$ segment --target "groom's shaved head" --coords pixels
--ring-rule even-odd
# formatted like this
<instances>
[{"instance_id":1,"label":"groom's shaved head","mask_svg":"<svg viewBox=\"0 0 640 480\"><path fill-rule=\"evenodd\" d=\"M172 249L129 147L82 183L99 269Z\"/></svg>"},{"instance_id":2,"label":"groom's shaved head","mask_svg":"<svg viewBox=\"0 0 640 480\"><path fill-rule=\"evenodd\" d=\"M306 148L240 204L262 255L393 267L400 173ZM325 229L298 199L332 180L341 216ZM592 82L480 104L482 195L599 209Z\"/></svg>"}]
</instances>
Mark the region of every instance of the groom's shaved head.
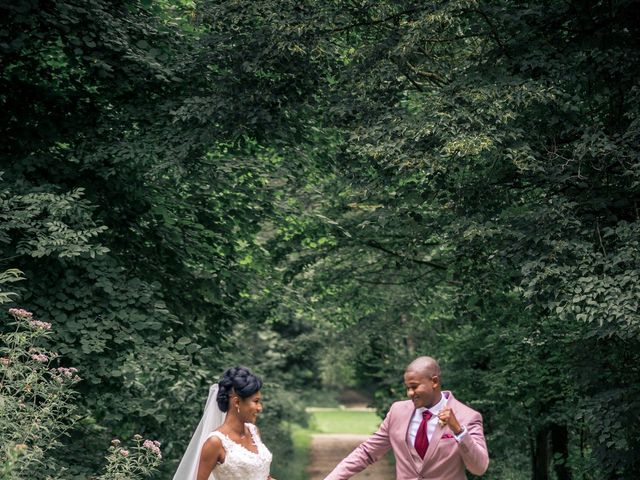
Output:
<instances>
[{"instance_id":1,"label":"groom's shaved head","mask_svg":"<svg viewBox=\"0 0 640 480\"><path fill-rule=\"evenodd\" d=\"M434 358L427 356L421 356L412 361L407 367L405 371L411 371L422 374L427 378L432 378L430 377L436 376L440 377L440 368L437 362Z\"/></svg>"},{"instance_id":2,"label":"groom's shaved head","mask_svg":"<svg viewBox=\"0 0 640 480\"><path fill-rule=\"evenodd\" d=\"M415 408L430 408L437 404L442 398L440 379L440 369L436 360L431 357L425 356L421 356L412 361L407 367L404 374L404 382L407 389L407 395L413 401Z\"/></svg>"}]
</instances>

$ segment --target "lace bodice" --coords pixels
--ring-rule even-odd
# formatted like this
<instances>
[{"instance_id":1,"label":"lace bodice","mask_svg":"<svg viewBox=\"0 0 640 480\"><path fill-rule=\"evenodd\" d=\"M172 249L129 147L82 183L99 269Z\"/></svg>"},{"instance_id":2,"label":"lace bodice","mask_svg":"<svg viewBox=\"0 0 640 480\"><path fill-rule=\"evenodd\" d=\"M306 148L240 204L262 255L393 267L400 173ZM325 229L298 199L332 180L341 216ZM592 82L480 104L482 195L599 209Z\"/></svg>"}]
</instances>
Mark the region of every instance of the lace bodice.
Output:
<instances>
[{"instance_id":1,"label":"lace bodice","mask_svg":"<svg viewBox=\"0 0 640 480\"><path fill-rule=\"evenodd\" d=\"M255 425L248 423L246 425L249 430L258 453L254 453L219 431L212 432L210 436L215 436L221 440L225 453L225 460L223 464L216 465L209 480L266 480L269 476L272 454L262 442L257 432Z\"/></svg>"}]
</instances>

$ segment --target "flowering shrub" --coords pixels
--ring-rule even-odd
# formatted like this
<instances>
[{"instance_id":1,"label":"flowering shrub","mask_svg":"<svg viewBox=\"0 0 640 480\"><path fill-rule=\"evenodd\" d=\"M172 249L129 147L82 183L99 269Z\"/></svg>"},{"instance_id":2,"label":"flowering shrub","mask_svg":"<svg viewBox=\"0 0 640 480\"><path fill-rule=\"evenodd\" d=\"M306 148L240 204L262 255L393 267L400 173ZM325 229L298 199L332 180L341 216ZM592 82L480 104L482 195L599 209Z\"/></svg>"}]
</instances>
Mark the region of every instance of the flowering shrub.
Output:
<instances>
[{"instance_id":1,"label":"flowering shrub","mask_svg":"<svg viewBox=\"0 0 640 480\"><path fill-rule=\"evenodd\" d=\"M0 478L15 480L40 478L45 479L54 478L44 472L54 472L62 478L64 469L45 456L47 450L60 445L59 439L74 425L76 418L74 400L77 395L73 387L80 379L77 368L56 366L60 360L59 355L40 346L53 329L50 323L33 319L33 314L23 309L11 308L9 312L13 320L0 328ZM160 443L135 435L135 445L129 448L123 448L118 440L113 441L106 459L105 473L97 478L101 480L132 480L146 478L161 462Z\"/></svg>"},{"instance_id":2,"label":"flowering shrub","mask_svg":"<svg viewBox=\"0 0 640 480\"><path fill-rule=\"evenodd\" d=\"M51 467L44 454L47 450L59 445L59 439L74 423L76 409L72 401L76 395L72 385L80 380L75 369L54 366L60 356L39 346L51 330L51 324L33 319L33 314L23 309L12 308L8 311L13 318L3 330L8 332L0 335L0 470L5 478L20 479L33 477L35 469Z\"/></svg>"},{"instance_id":3,"label":"flowering shrub","mask_svg":"<svg viewBox=\"0 0 640 480\"><path fill-rule=\"evenodd\" d=\"M139 435L135 435L134 438L135 445L125 448L117 438L113 440L107 456L107 465L105 473L98 478L98 480L124 480L140 478L144 478L151 474L160 463L162 456L160 450L160 441L145 440Z\"/></svg>"}]
</instances>

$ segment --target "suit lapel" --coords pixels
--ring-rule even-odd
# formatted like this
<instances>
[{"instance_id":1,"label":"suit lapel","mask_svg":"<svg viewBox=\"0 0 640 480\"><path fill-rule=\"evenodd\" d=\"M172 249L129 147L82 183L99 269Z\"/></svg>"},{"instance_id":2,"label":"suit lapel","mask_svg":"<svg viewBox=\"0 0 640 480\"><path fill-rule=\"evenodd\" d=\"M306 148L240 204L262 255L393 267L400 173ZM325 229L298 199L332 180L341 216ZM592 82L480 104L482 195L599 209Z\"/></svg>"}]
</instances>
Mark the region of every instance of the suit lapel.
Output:
<instances>
[{"instance_id":1,"label":"suit lapel","mask_svg":"<svg viewBox=\"0 0 640 480\"><path fill-rule=\"evenodd\" d=\"M421 460L423 468L427 463L428 464L430 460L437 448L441 438L443 434L444 428L438 423L430 441L428 447L427 451L423 460Z\"/></svg>"},{"instance_id":2,"label":"suit lapel","mask_svg":"<svg viewBox=\"0 0 640 480\"><path fill-rule=\"evenodd\" d=\"M423 460L422 461L422 467L424 468L429 462L431 458L434 454L442 437L445 428L441 426L439 422L438 423L430 441L427 451ZM453 398L450 392L444 392L447 399L445 405L446 406L451 406L452 404Z\"/></svg>"}]
</instances>

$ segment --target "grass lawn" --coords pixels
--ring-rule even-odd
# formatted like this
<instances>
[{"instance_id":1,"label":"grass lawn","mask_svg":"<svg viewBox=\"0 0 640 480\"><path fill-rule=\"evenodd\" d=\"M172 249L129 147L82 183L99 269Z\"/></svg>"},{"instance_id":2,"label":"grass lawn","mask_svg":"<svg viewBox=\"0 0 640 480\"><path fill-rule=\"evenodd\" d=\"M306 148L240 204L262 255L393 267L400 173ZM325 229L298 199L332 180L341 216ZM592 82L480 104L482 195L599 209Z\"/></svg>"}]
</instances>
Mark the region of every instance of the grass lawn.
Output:
<instances>
[{"instance_id":1,"label":"grass lawn","mask_svg":"<svg viewBox=\"0 0 640 480\"><path fill-rule=\"evenodd\" d=\"M378 428L382 420L375 412L363 411L354 411L343 409L320 409L312 411L311 423L315 433L338 433L369 434L374 433Z\"/></svg>"},{"instance_id":2,"label":"grass lawn","mask_svg":"<svg viewBox=\"0 0 640 480\"><path fill-rule=\"evenodd\" d=\"M284 477L281 472L279 480L307 480L306 469L309 459L311 440L312 435L318 433L340 433L369 434L375 432L382 420L373 412L363 411L353 411L342 409L316 409L311 412L310 427L306 428L296 425L291 425L291 433L294 446L293 457L286 460L286 472Z\"/></svg>"}]
</instances>

